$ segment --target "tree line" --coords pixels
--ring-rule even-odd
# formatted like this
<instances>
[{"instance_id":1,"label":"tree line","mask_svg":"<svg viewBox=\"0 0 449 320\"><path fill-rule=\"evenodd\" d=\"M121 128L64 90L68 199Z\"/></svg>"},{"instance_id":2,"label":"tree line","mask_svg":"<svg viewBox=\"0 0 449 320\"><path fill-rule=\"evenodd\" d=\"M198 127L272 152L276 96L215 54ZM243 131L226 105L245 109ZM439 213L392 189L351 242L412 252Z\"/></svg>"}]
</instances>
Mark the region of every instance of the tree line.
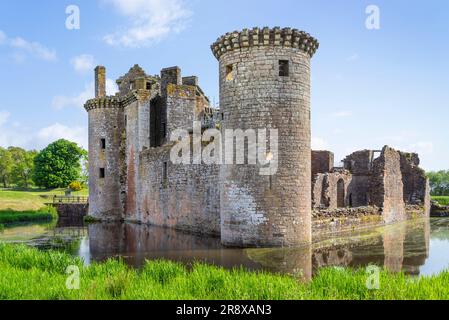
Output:
<instances>
[{"instance_id":1,"label":"tree line","mask_svg":"<svg viewBox=\"0 0 449 320\"><path fill-rule=\"evenodd\" d=\"M427 175L430 181L431 193L434 196L449 196L449 170L440 170L442 171L432 172L428 172Z\"/></svg>"},{"instance_id":2,"label":"tree line","mask_svg":"<svg viewBox=\"0 0 449 320\"><path fill-rule=\"evenodd\" d=\"M79 147L76 143L61 139L50 144L41 151L31 150L27 150L18 147L0 148L0 184L5 188L15 187L24 188L29 188L34 186L47 189L56 188L67 188L71 183L76 182L83 184L87 184L87 166L88 164L87 151Z\"/></svg>"}]
</instances>

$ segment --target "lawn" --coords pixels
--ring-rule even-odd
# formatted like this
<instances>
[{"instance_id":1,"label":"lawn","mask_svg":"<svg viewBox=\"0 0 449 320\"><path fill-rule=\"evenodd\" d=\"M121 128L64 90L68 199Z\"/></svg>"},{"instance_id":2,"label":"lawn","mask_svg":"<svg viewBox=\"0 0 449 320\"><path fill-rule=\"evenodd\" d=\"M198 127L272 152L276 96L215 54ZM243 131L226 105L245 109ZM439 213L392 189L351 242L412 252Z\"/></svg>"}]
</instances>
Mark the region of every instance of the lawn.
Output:
<instances>
[{"instance_id":1,"label":"lawn","mask_svg":"<svg viewBox=\"0 0 449 320\"><path fill-rule=\"evenodd\" d=\"M383 270L380 274L380 290L370 290L366 287L367 275L364 270L355 271L350 269L332 268L323 269L310 283L304 283L290 276L257 272L249 272L242 269L227 270L218 267L197 263L188 269L179 263L167 261L148 261L141 270L132 269L119 260L112 260L102 263L85 266L79 258L75 258L65 253L54 251L41 252L36 249L23 246L0 244L0 299L12 300L19 299L82 299L100 300L123 299L144 299L153 300L166 299L170 300L225 299L235 300L322 299L449 299L449 271L432 277L410 278L402 274L393 274ZM77 286L75 278L67 276L67 270L72 274L79 272L79 288L75 290L68 290L66 284Z\"/></svg>"},{"instance_id":2,"label":"lawn","mask_svg":"<svg viewBox=\"0 0 449 320\"><path fill-rule=\"evenodd\" d=\"M0 210L29 211L29 210L33 211L38 210L45 206L44 203L52 200L43 198L46 196L50 198L54 195L64 195L65 189L44 190L36 189L31 189L22 191L18 190L4 189L0 189ZM71 193L74 195L81 195L85 196L88 195L88 190L81 190L83 191Z\"/></svg>"},{"instance_id":3,"label":"lawn","mask_svg":"<svg viewBox=\"0 0 449 320\"><path fill-rule=\"evenodd\" d=\"M438 202L440 205L447 206L449 205L449 196L432 196L432 199Z\"/></svg>"}]
</instances>

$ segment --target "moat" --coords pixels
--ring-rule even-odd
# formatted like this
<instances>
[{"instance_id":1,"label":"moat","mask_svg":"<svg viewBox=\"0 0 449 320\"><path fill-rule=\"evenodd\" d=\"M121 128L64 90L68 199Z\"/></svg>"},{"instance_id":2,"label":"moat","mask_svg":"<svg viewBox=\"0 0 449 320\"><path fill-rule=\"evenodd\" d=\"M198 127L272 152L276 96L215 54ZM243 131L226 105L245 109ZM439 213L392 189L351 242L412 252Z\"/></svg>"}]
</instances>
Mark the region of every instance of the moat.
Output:
<instances>
[{"instance_id":1,"label":"moat","mask_svg":"<svg viewBox=\"0 0 449 320\"><path fill-rule=\"evenodd\" d=\"M80 221L66 221L62 220L52 224L34 224L10 226L0 232L0 241L19 243L23 243L43 249L55 248L68 251L83 258L86 264L96 261L102 261L111 257L122 257L127 264L138 268L148 259L168 259L181 262L188 265L195 261L201 261L229 268L242 266L250 270L260 270L303 275L307 278L313 275L319 268L327 266L362 267L371 264L385 267L393 271L403 271L410 275L428 275L435 274L449 267L449 218L431 218L412 221L347 234L333 235L306 248L274 249L236 249L221 247L220 239L192 235L169 229L133 224L93 224L86 226Z\"/></svg>"}]
</instances>

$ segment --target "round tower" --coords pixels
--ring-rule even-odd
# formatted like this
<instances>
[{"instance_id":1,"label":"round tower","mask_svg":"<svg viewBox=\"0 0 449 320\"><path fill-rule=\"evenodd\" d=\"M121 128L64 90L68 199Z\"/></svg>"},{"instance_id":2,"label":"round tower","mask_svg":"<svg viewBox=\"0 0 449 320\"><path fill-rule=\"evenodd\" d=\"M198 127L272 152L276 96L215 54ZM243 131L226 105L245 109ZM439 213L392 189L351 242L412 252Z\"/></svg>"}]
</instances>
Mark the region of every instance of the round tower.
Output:
<instances>
[{"instance_id":1,"label":"round tower","mask_svg":"<svg viewBox=\"0 0 449 320\"><path fill-rule=\"evenodd\" d=\"M100 66L95 69L95 98L86 102L85 108L88 113L89 165L89 215L97 219L104 220L118 220L122 219L122 207L120 199L120 193L121 189L120 184L120 165L121 145L124 120L123 112L118 97L107 97L105 90L106 73L105 68Z\"/></svg>"},{"instance_id":2,"label":"round tower","mask_svg":"<svg viewBox=\"0 0 449 320\"><path fill-rule=\"evenodd\" d=\"M293 29L276 27L272 29L266 27L228 33L218 39L211 47L215 56L219 61L220 87L220 105L223 116L222 127L223 137L227 130L266 130L269 150L269 129L278 129L278 153L267 152L266 160L277 159L277 168L269 175L260 175L261 164L226 164L221 167L221 235L223 244L230 246L295 246L311 242L311 168L310 61L318 47L318 42L307 33ZM229 152L229 146L225 143L225 154Z\"/></svg>"}]
</instances>

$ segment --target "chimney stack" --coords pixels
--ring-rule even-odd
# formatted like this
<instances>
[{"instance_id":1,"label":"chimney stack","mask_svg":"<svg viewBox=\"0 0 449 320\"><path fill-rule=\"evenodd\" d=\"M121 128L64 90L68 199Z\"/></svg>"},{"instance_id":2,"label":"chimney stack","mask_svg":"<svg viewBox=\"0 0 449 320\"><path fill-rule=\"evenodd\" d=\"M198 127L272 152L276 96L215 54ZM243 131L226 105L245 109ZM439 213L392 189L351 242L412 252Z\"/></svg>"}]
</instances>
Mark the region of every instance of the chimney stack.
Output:
<instances>
[{"instance_id":1,"label":"chimney stack","mask_svg":"<svg viewBox=\"0 0 449 320\"><path fill-rule=\"evenodd\" d=\"M106 68L102 66L97 66L95 69L95 98L104 98L106 95Z\"/></svg>"}]
</instances>

